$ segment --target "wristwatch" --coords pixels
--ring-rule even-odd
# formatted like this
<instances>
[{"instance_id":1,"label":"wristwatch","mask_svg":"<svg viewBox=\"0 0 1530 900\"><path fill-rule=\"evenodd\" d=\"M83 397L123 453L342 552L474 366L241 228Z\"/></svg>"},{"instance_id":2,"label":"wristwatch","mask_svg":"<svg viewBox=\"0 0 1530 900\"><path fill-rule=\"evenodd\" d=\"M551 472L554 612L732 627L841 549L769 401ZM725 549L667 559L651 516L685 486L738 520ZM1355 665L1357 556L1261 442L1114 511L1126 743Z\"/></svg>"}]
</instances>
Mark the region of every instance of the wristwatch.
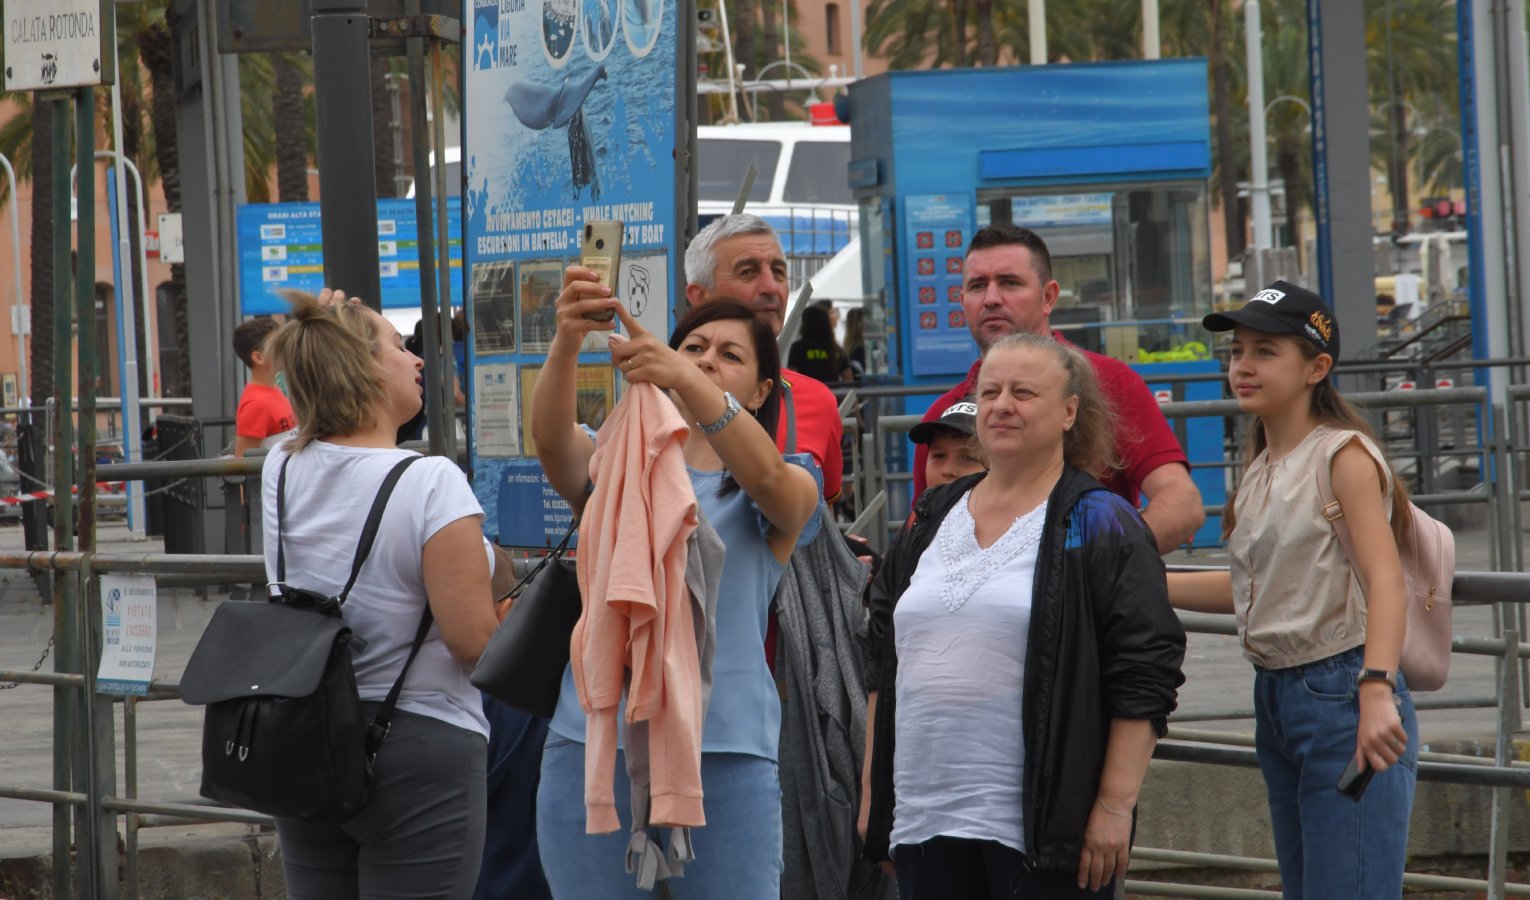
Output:
<instances>
[{"instance_id":1,"label":"wristwatch","mask_svg":"<svg viewBox=\"0 0 1530 900\"><path fill-rule=\"evenodd\" d=\"M717 433L727 426L740 411L742 407L731 392L724 391L724 398L727 405L725 410L720 417L710 424L696 423L705 435L712 435Z\"/></svg>"},{"instance_id":2,"label":"wristwatch","mask_svg":"<svg viewBox=\"0 0 1530 900\"><path fill-rule=\"evenodd\" d=\"M1363 668L1357 675L1357 684L1369 681L1383 681L1396 690L1396 676L1393 671L1376 668Z\"/></svg>"}]
</instances>

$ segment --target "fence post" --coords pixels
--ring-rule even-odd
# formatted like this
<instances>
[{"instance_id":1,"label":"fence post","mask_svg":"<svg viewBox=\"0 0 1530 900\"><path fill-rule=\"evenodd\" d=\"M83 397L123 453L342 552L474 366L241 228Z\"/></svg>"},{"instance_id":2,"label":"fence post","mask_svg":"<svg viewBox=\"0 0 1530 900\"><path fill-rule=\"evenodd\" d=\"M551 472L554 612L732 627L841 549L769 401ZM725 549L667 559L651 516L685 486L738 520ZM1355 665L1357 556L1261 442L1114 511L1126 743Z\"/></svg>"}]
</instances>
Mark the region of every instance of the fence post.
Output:
<instances>
[{"instance_id":1,"label":"fence post","mask_svg":"<svg viewBox=\"0 0 1530 900\"><path fill-rule=\"evenodd\" d=\"M1508 627L1501 629L1505 643L1504 655L1498 666L1499 688L1499 715L1495 751L1495 766L1507 767L1514 758L1513 735L1519 726L1519 709L1520 705L1518 652L1520 632L1516 628ZM1506 896L1508 831L1507 822L1511 800L1511 789L1499 787L1492 790L1490 853L1489 858L1489 900L1501 900Z\"/></svg>"}]
</instances>

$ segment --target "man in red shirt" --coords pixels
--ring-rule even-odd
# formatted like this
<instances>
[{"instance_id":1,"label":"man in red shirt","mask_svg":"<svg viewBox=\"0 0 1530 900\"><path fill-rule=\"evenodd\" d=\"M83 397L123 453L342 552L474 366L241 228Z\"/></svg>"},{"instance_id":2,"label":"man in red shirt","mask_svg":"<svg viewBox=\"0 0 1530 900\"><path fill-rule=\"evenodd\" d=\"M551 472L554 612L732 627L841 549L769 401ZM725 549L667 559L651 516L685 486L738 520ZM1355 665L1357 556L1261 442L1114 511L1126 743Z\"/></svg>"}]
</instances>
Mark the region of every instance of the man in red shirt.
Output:
<instances>
[{"instance_id":1,"label":"man in red shirt","mask_svg":"<svg viewBox=\"0 0 1530 900\"><path fill-rule=\"evenodd\" d=\"M685 253L686 297L692 306L716 299L732 299L750 306L778 337L784 324L788 293L788 266L779 241L772 227L758 216L744 213L720 217L696 234ZM783 367L784 391L781 418L776 430L777 446L784 452L810 453L823 473L823 494L831 504L841 493L843 472L842 423L836 398L822 382ZM787 448L788 436L795 433L795 447Z\"/></svg>"},{"instance_id":2,"label":"man in red shirt","mask_svg":"<svg viewBox=\"0 0 1530 900\"><path fill-rule=\"evenodd\" d=\"M1151 501L1141 514L1154 533L1161 552L1167 552L1186 542L1205 521L1202 498L1190 476L1187 458L1142 378L1121 361L1082 350L1092 364L1102 389L1116 410L1115 450L1123 468L1106 472L1101 482L1136 505L1144 495ZM968 248L964 270L962 308L970 331L981 349L1013 333L1050 334L1049 317L1058 297L1059 285L1052 277L1050 255L1043 240L1032 231L1009 223L996 223L977 231ZM937 421L947 408L973 392L981 359L973 363L966 379L936 401L925 414L923 421ZM916 446L913 470L915 499L923 492L926 446Z\"/></svg>"}]
</instances>

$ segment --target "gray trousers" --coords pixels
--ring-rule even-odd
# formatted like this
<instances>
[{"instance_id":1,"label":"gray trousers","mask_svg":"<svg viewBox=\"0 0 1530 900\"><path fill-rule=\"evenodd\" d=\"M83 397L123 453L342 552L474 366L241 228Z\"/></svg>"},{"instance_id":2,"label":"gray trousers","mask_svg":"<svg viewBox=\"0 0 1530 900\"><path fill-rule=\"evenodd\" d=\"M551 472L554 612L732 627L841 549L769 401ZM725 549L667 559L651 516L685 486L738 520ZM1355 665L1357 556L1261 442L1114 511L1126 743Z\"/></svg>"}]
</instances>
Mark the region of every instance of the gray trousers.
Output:
<instances>
[{"instance_id":1,"label":"gray trousers","mask_svg":"<svg viewBox=\"0 0 1530 900\"><path fill-rule=\"evenodd\" d=\"M289 899L302 900L360 900L364 898L471 898L478 875L485 831L487 742L481 735L432 718L395 710L389 735L376 756L376 782L367 806L354 818L338 825L311 824L279 819L277 826ZM377 705L364 704L369 721Z\"/></svg>"}]
</instances>

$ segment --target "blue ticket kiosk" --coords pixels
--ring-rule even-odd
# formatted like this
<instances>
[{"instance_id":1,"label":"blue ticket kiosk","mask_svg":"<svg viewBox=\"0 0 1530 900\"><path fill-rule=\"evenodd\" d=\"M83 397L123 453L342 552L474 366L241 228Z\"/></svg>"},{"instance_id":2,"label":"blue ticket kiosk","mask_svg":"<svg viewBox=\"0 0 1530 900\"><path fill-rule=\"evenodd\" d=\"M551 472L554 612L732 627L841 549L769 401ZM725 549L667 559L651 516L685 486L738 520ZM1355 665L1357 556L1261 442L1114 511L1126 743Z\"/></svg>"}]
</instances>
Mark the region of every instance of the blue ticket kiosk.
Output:
<instances>
[{"instance_id":1,"label":"blue ticket kiosk","mask_svg":"<svg viewBox=\"0 0 1530 900\"><path fill-rule=\"evenodd\" d=\"M1199 319L1212 309L1207 183L1211 168L1206 60L1171 60L888 73L849 86L851 142L850 184L860 205L869 369L884 382L931 386L931 395L910 398L902 412L922 412L934 397L962 378L977 355L960 303L964 250L976 230L993 221L1011 221L1032 229L1046 239L1061 292L1051 324L1076 344L1131 364L1163 400L1221 398L1220 381L1192 382L1177 388L1161 379L1171 375L1218 371ZM1223 462L1225 437L1219 419L1176 427L1193 462ZM1225 499L1224 470L1192 470L1207 504ZM1216 543L1220 525L1213 517L1196 537L1197 544Z\"/></svg>"}]
</instances>

